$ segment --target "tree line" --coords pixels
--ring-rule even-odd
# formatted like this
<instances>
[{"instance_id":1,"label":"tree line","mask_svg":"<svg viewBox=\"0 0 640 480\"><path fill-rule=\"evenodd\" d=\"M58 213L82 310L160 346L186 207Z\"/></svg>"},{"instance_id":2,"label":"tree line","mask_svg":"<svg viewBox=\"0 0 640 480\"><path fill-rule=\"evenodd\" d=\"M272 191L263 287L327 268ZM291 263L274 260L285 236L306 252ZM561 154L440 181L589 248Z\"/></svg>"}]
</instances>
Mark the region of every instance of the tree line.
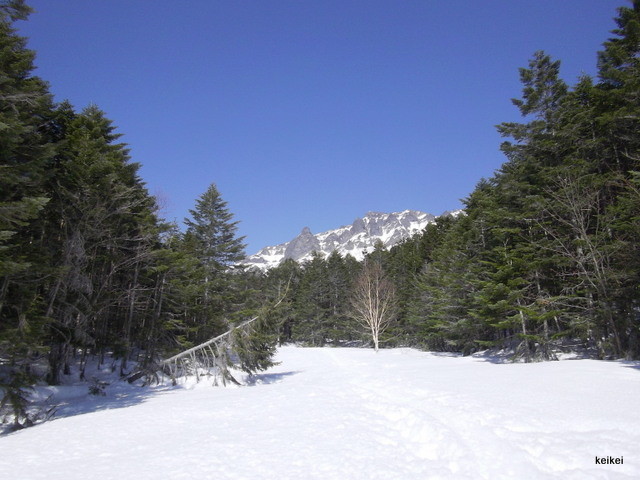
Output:
<instances>
[{"instance_id":1,"label":"tree line","mask_svg":"<svg viewBox=\"0 0 640 480\"><path fill-rule=\"evenodd\" d=\"M398 303L395 326L384 334L384 343L468 353L489 348L505 347L524 361L553 358L559 349L581 347L600 358L640 358L640 2L634 1L632 6L619 8L614 34L598 53L598 78L583 75L572 88L560 78L560 62L541 51L534 54L527 67L520 69L523 97L512 101L521 113L524 121L504 123L496 127L507 140L500 146L507 160L491 178L481 180L465 201L464 215L439 219L422 233L387 251L379 248L367 257L381 263L394 284ZM349 320L349 301L345 286L351 284L360 266L352 259L333 254L326 261L317 256L303 266L289 260L266 276L274 286L285 276L296 278L296 292L283 322L282 339L320 344L355 339Z\"/></svg>"},{"instance_id":2,"label":"tree line","mask_svg":"<svg viewBox=\"0 0 640 480\"><path fill-rule=\"evenodd\" d=\"M252 315L287 292L284 300L252 338L245 338L239 351L248 370L267 368L276 341L316 345L378 343L382 346L402 345L467 353L493 347L506 347L523 360L553 358L559 347L578 344L603 358L640 357L640 70L640 1L619 9L616 29L598 54L598 79L583 75L572 88L560 78L560 62L539 51L519 73L523 84L522 98L513 100L524 121L499 125L506 161L492 177L482 180L465 201L465 213L457 217L443 217L416 236L386 251L380 244L362 263L334 252L326 258L316 255L303 265L289 260L263 274L240 268L244 252L243 238L237 236L237 224L214 183L198 198L182 228L160 218L155 198L149 194L113 123L95 104L78 111L68 102L55 103L45 81L32 74L34 55L13 24L28 17L29 9L22 0L0 0L0 386L12 393L41 377L55 385L67 374L82 376L89 357L128 373L132 359L143 365L206 341ZM374 294L381 302L365 310L357 300L369 302ZM384 323L373 327L364 317Z\"/></svg>"},{"instance_id":3,"label":"tree line","mask_svg":"<svg viewBox=\"0 0 640 480\"><path fill-rule=\"evenodd\" d=\"M143 366L225 332L231 325L256 313L269 299L255 293L241 276L234 274L234 266L244 255L243 239L237 236L237 225L214 183L198 199L182 229L159 218L157 203L138 174L139 165L133 161L112 122L95 104L78 111L68 102L55 103L46 82L33 74L35 53L27 48L26 39L16 33L14 22L27 19L31 9L21 0L1 0L0 5L0 384L3 394L2 408L11 403L17 410L24 397L22 388L40 379L52 384L60 383L64 375L84 376L88 359L96 359L127 375L133 359ZM265 368L270 362L256 353L271 351L265 342L259 338L245 338L240 354L247 370Z\"/></svg>"}]
</instances>

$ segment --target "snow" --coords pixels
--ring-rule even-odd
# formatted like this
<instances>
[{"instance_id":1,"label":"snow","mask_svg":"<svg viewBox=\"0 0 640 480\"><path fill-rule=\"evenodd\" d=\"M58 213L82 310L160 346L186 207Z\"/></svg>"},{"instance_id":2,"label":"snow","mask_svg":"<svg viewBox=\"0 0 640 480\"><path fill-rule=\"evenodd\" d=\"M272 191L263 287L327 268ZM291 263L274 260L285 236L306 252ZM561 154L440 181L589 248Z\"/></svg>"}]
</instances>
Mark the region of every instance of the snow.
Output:
<instances>
[{"instance_id":1,"label":"snow","mask_svg":"<svg viewBox=\"0 0 640 480\"><path fill-rule=\"evenodd\" d=\"M212 388L208 382L188 382L177 387L142 388L119 382L106 388L106 396L76 398L75 408L61 411L65 416L0 438L0 478L23 479L208 479L514 479L625 479L640 478L640 408L640 362L576 360L529 364L500 363L492 357L464 357L402 349L381 350L377 355L370 349L281 347L277 356L281 364L263 374L247 379L248 387ZM596 465L596 457L622 457L624 464ZM59 396L68 387L77 395L79 386L57 387Z\"/></svg>"},{"instance_id":2,"label":"snow","mask_svg":"<svg viewBox=\"0 0 640 480\"><path fill-rule=\"evenodd\" d=\"M409 237L424 230L428 224L433 222L436 217L428 213L411 210L392 213L369 212L362 218L357 219L351 224L313 235L319 243L320 247L317 251L326 258L331 252L336 251L342 255L352 255L356 260L360 261L364 258L364 254L372 252L376 241L380 240L388 248ZM277 246L265 247L255 254L246 258L243 264L251 268L256 268L264 272L278 265L284 259L287 246L292 242L288 242ZM295 256L294 260L303 263L312 259L313 250L309 249L306 253ZM360 233L358 224L366 230Z\"/></svg>"}]
</instances>

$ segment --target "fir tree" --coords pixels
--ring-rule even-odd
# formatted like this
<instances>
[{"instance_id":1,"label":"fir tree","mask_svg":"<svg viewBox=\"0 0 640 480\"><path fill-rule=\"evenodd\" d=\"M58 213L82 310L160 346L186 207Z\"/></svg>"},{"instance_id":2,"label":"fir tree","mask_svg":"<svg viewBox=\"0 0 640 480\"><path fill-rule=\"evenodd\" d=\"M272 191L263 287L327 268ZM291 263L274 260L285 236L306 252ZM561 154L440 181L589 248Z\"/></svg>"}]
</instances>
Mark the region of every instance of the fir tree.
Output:
<instances>
[{"instance_id":1,"label":"fir tree","mask_svg":"<svg viewBox=\"0 0 640 480\"><path fill-rule=\"evenodd\" d=\"M324 346L327 340L332 340L328 334L332 324L331 305L331 290L327 274L327 263L320 253L314 252L311 259L302 265L303 274L295 293L296 315L297 320L292 326L292 340L299 342L305 342L315 346Z\"/></svg>"},{"instance_id":2,"label":"fir tree","mask_svg":"<svg viewBox=\"0 0 640 480\"><path fill-rule=\"evenodd\" d=\"M197 199L195 208L189 211L191 218L184 219L187 227L187 235L194 238L195 253L209 271L214 272L223 271L235 265L243 259L245 246L243 243L244 237L236 237L238 221L233 221L233 214L227 209L227 203L222 198L215 184L211 184L206 191Z\"/></svg>"},{"instance_id":3,"label":"fir tree","mask_svg":"<svg viewBox=\"0 0 640 480\"><path fill-rule=\"evenodd\" d=\"M41 285L47 272L48 260L40 249L42 237L41 227L42 211L50 198L44 187L55 149L47 132L47 125L52 114L52 101L46 83L32 74L35 53L26 48L26 39L17 35L13 25L15 21L27 19L30 9L22 0L0 1L0 268L0 357L18 367L29 370L28 356L39 353L43 334L42 299Z\"/></svg>"},{"instance_id":4,"label":"fir tree","mask_svg":"<svg viewBox=\"0 0 640 480\"><path fill-rule=\"evenodd\" d=\"M191 218L185 219L186 230L184 244L188 252L198 260L199 268L195 273L197 279L194 283L196 302L192 307L191 320L197 343L226 329L229 316L243 304L242 293L238 288L232 273L244 256L243 237L236 236L238 222L233 220L233 215L228 209L215 184L211 184L205 193L198 198L194 209L190 210Z\"/></svg>"}]
</instances>

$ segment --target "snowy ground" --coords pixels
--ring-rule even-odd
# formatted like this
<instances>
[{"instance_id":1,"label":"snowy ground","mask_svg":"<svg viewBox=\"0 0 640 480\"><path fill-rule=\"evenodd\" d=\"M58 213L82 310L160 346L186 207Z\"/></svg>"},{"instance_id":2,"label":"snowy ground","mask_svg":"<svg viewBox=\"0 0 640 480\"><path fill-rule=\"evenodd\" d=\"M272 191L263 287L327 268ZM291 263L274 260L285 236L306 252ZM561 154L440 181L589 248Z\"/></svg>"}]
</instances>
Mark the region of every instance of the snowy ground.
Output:
<instances>
[{"instance_id":1,"label":"snowy ground","mask_svg":"<svg viewBox=\"0 0 640 480\"><path fill-rule=\"evenodd\" d=\"M106 479L413 479L640 479L640 363L579 360L530 364L499 364L488 359L431 354L408 349L381 350L378 354L366 349L306 349L285 346L277 355L282 364L255 378L252 386L215 389L202 383L194 387L142 389L121 383L107 387L107 397L91 397L60 410L66 416L0 438L0 478L66 480L93 478ZM622 458L623 465L596 465L596 457ZM61 388L56 394L69 397Z\"/></svg>"}]
</instances>

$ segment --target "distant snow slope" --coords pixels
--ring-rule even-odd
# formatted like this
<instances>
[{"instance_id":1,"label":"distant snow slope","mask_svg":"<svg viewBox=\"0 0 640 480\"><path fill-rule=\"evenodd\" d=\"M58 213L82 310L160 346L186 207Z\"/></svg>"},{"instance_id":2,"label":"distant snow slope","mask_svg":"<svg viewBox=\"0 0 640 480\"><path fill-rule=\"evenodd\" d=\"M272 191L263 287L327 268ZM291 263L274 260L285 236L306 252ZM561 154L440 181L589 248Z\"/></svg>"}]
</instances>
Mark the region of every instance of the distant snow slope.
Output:
<instances>
[{"instance_id":1,"label":"distant snow slope","mask_svg":"<svg viewBox=\"0 0 640 480\"><path fill-rule=\"evenodd\" d=\"M0 478L46 480L102 479L386 479L640 479L640 363L579 360L530 364L498 364L479 358L430 354L408 349L382 350L378 354L366 349L305 349L286 346L278 354L281 365L255 378L252 386L236 388L214 388L202 382L195 388L176 388L162 391L119 384L108 388L106 397L94 397L83 404L88 413L56 420L0 438ZM596 457L623 458L623 465L596 465ZM126 408L115 408L118 394Z\"/></svg>"},{"instance_id":2,"label":"distant snow slope","mask_svg":"<svg viewBox=\"0 0 640 480\"><path fill-rule=\"evenodd\" d=\"M350 225L344 226L314 235L308 227L304 227L301 233L290 241L279 245L266 247L255 254L248 257L244 263L247 267L265 270L275 267L284 259L291 259L302 262L310 259L313 252L317 252L324 256L336 251L343 256L349 254L361 261L365 252L372 252L376 242L381 241L385 247L390 247L411 236L422 231L428 224L434 222L437 217L428 213L412 210L406 210L402 212L389 213L369 212L362 218L358 218ZM443 213L443 215L458 215L461 211Z\"/></svg>"}]
</instances>

